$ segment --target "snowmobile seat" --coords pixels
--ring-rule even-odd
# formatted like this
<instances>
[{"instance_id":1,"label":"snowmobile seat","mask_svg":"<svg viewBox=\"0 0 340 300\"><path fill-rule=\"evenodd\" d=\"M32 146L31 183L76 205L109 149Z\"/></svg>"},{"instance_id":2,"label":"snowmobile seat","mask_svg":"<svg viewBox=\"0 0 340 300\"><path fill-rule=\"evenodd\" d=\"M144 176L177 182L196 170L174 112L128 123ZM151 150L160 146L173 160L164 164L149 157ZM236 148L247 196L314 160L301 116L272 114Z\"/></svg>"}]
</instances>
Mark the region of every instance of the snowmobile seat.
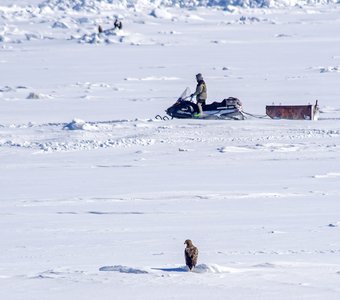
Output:
<instances>
[{"instance_id":1,"label":"snowmobile seat","mask_svg":"<svg viewBox=\"0 0 340 300\"><path fill-rule=\"evenodd\" d=\"M242 105L240 100L236 98L232 97L228 97L230 98L225 99L220 102L216 102L216 101L210 104L204 105L203 108L204 111L219 110L224 108L225 109L231 109L240 108Z\"/></svg>"}]
</instances>

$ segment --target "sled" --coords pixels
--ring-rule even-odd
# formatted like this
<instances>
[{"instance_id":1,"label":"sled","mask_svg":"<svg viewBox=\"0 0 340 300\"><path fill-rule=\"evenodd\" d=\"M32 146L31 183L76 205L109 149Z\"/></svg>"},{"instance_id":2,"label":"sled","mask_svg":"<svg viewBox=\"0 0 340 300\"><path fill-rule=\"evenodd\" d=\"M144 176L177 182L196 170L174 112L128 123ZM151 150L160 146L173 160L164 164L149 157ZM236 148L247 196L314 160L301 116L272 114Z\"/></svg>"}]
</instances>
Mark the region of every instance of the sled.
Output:
<instances>
[{"instance_id":1,"label":"sled","mask_svg":"<svg viewBox=\"0 0 340 300\"><path fill-rule=\"evenodd\" d=\"M318 120L319 114L318 100L314 105L276 105L266 106L266 113L270 118L274 119L278 119L301 120Z\"/></svg>"}]
</instances>

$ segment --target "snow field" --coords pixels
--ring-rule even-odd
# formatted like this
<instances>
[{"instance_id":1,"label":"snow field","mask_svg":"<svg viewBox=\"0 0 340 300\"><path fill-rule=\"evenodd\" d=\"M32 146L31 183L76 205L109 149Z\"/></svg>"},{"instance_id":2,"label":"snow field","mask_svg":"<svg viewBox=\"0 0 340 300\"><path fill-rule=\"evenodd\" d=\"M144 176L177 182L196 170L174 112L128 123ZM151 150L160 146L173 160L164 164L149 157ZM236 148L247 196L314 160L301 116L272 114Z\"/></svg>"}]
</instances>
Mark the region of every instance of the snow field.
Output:
<instances>
[{"instance_id":1,"label":"snow field","mask_svg":"<svg viewBox=\"0 0 340 300\"><path fill-rule=\"evenodd\" d=\"M48 1L44 9L37 8L38 1L18 1L19 7L7 7L9 0L0 5L0 237L0 299L7 299L187 299L339 299L339 179L340 109L338 101L339 60L338 17L339 8L335 6L298 7L279 9L187 9L142 6L129 9L112 7L107 1L95 2L86 1L74 11L69 8L78 1ZM185 87L195 87L194 75L202 71L208 86L209 102L235 96L242 100L245 111L263 116L266 104L307 104L319 100L321 114L318 122L274 120L250 118L244 121L155 120L155 116L174 103ZM184 241L188 237L199 247L199 264L194 272L187 272L184 263ZM123 19L123 31L97 35L98 24L109 30L116 15ZM54 10L53 3L65 10Z\"/></svg>"}]
</instances>

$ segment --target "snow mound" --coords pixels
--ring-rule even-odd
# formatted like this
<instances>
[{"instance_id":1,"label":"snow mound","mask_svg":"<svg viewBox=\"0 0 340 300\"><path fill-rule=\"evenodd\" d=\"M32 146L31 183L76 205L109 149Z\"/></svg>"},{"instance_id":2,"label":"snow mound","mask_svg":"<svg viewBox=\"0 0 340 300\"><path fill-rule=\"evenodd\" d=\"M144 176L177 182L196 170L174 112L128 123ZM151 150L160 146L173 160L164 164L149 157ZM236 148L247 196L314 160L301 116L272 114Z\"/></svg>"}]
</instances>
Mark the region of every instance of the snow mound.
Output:
<instances>
[{"instance_id":1,"label":"snow mound","mask_svg":"<svg viewBox=\"0 0 340 300\"><path fill-rule=\"evenodd\" d=\"M266 263L257 264L252 267L256 268L274 268L278 267L276 265L271 263L265 262Z\"/></svg>"},{"instance_id":2,"label":"snow mound","mask_svg":"<svg viewBox=\"0 0 340 300\"><path fill-rule=\"evenodd\" d=\"M314 175L314 178L322 179L325 178L335 178L340 177L340 173L336 172L329 172L329 173L317 175Z\"/></svg>"},{"instance_id":3,"label":"snow mound","mask_svg":"<svg viewBox=\"0 0 340 300\"><path fill-rule=\"evenodd\" d=\"M60 21L56 21L52 26L52 28L57 29L57 28L60 29L69 29L69 26L65 23Z\"/></svg>"},{"instance_id":4,"label":"snow mound","mask_svg":"<svg viewBox=\"0 0 340 300\"><path fill-rule=\"evenodd\" d=\"M53 97L49 95L39 93L31 92L30 92L28 96L27 95L26 99L52 99Z\"/></svg>"},{"instance_id":5,"label":"snow mound","mask_svg":"<svg viewBox=\"0 0 340 300\"><path fill-rule=\"evenodd\" d=\"M125 266L119 265L115 265L113 266L104 266L100 268L99 267L99 271L117 272L123 273L134 274L147 274L148 272L144 270L140 269L133 268Z\"/></svg>"},{"instance_id":6,"label":"snow mound","mask_svg":"<svg viewBox=\"0 0 340 300\"><path fill-rule=\"evenodd\" d=\"M25 98L28 99L40 99L40 95L36 93L32 92Z\"/></svg>"},{"instance_id":7,"label":"snow mound","mask_svg":"<svg viewBox=\"0 0 340 300\"><path fill-rule=\"evenodd\" d=\"M221 147L216 149L221 153L235 153L248 152L252 150L246 147L229 146L224 146L226 147Z\"/></svg>"},{"instance_id":8,"label":"snow mound","mask_svg":"<svg viewBox=\"0 0 340 300\"><path fill-rule=\"evenodd\" d=\"M150 14L152 16L156 18L164 19L169 20L171 20L173 17L169 12L164 9L160 8L155 8L157 9L152 10Z\"/></svg>"},{"instance_id":9,"label":"snow mound","mask_svg":"<svg viewBox=\"0 0 340 300\"><path fill-rule=\"evenodd\" d=\"M79 43L100 44L103 43L110 44L122 42L122 38L126 35L127 35L123 30L119 30L119 31L113 28L111 28L105 30L101 32L97 32L89 34L84 34L79 40L78 39Z\"/></svg>"},{"instance_id":10,"label":"snow mound","mask_svg":"<svg viewBox=\"0 0 340 300\"><path fill-rule=\"evenodd\" d=\"M5 36L6 35L0 34L0 43L5 43L10 41L10 39Z\"/></svg>"},{"instance_id":11,"label":"snow mound","mask_svg":"<svg viewBox=\"0 0 340 300\"><path fill-rule=\"evenodd\" d=\"M242 24L247 24L258 23L262 21L259 18L255 17L251 17L241 16L237 22L237 23Z\"/></svg>"},{"instance_id":12,"label":"snow mound","mask_svg":"<svg viewBox=\"0 0 340 300\"><path fill-rule=\"evenodd\" d=\"M215 264L198 264L193 270L193 272L198 273L235 273L240 272L240 270Z\"/></svg>"},{"instance_id":13,"label":"snow mound","mask_svg":"<svg viewBox=\"0 0 340 300\"><path fill-rule=\"evenodd\" d=\"M112 44L120 42L115 38L113 38L113 37L117 36L113 34L107 35L99 34L95 33L91 33L93 34L84 34L78 41L79 43L86 44L84 43L91 44Z\"/></svg>"},{"instance_id":14,"label":"snow mound","mask_svg":"<svg viewBox=\"0 0 340 300\"><path fill-rule=\"evenodd\" d=\"M63 129L72 130L80 130L95 131L98 129L97 127L86 122L80 119L74 119L73 121L63 127Z\"/></svg>"},{"instance_id":15,"label":"snow mound","mask_svg":"<svg viewBox=\"0 0 340 300\"><path fill-rule=\"evenodd\" d=\"M125 32L122 30L117 31L113 29L109 29L99 33L85 34L77 40L79 43L96 44L115 44L122 43L120 44L138 45L148 45L155 44L155 42L150 41L141 34L137 33L132 34Z\"/></svg>"},{"instance_id":16,"label":"snow mound","mask_svg":"<svg viewBox=\"0 0 340 300\"><path fill-rule=\"evenodd\" d=\"M5 87L0 87L0 92L3 93L11 92L15 91L15 89L9 86L3 86Z\"/></svg>"},{"instance_id":17,"label":"snow mound","mask_svg":"<svg viewBox=\"0 0 340 300\"><path fill-rule=\"evenodd\" d=\"M327 226L332 227L340 227L340 221L337 222L333 223L331 223Z\"/></svg>"},{"instance_id":18,"label":"snow mound","mask_svg":"<svg viewBox=\"0 0 340 300\"><path fill-rule=\"evenodd\" d=\"M340 72L340 67L338 66L330 66L326 67L322 67L318 70L320 70L320 73L325 73L336 72Z\"/></svg>"},{"instance_id":19,"label":"snow mound","mask_svg":"<svg viewBox=\"0 0 340 300\"><path fill-rule=\"evenodd\" d=\"M37 40L44 39L45 37L39 34L33 33L25 33L24 35L27 41Z\"/></svg>"},{"instance_id":20,"label":"snow mound","mask_svg":"<svg viewBox=\"0 0 340 300\"><path fill-rule=\"evenodd\" d=\"M340 111L340 108L336 108L329 106L324 106L320 108L320 113L332 113Z\"/></svg>"},{"instance_id":21,"label":"snow mound","mask_svg":"<svg viewBox=\"0 0 340 300\"><path fill-rule=\"evenodd\" d=\"M196 273L214 273L218 274L223 273L235 273L247 271L248 270L242 269L237 269L219 265L215 264L198 264L191 272ZM158 268L152 268L150 269L159 271L168 272L181 272L179 273L186 272L190 272L189 267L185 266L176 266L178 267Z\"/></svg>"},{"instance_id":22,"label":"snow mound","mask_svg":"<svg viewBox=\"0 0 340 300\"><path fill-rule=\"evenodd\" d=\"M134 34L122 36L120 39L120 42L125 44L141 46L139 45L153 45L157 44L154 40L150 39L148 39L141 34L139 33L134 33Z\"/></svg>"}]
</instances>

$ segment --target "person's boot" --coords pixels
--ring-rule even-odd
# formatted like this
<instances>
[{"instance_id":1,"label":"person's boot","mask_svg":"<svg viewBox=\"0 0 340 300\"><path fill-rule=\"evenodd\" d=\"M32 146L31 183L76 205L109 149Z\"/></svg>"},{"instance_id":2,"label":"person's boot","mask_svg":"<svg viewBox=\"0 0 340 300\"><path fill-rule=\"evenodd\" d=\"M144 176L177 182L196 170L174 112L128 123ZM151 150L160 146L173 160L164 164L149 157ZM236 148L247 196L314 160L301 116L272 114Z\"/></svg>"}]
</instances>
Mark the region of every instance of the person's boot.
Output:
<instances>
[{"instance_id":1,"label":"person's boot","mask_svg":"<svg viewBox=\"0 0 340 300\"><path fill-rule=\"evenodd\" d=\"M199 113L200 117L203 117L204 114L203 113L202 104L200 103L196 104L198 105Z\"/></svg>"}]
</instances>

